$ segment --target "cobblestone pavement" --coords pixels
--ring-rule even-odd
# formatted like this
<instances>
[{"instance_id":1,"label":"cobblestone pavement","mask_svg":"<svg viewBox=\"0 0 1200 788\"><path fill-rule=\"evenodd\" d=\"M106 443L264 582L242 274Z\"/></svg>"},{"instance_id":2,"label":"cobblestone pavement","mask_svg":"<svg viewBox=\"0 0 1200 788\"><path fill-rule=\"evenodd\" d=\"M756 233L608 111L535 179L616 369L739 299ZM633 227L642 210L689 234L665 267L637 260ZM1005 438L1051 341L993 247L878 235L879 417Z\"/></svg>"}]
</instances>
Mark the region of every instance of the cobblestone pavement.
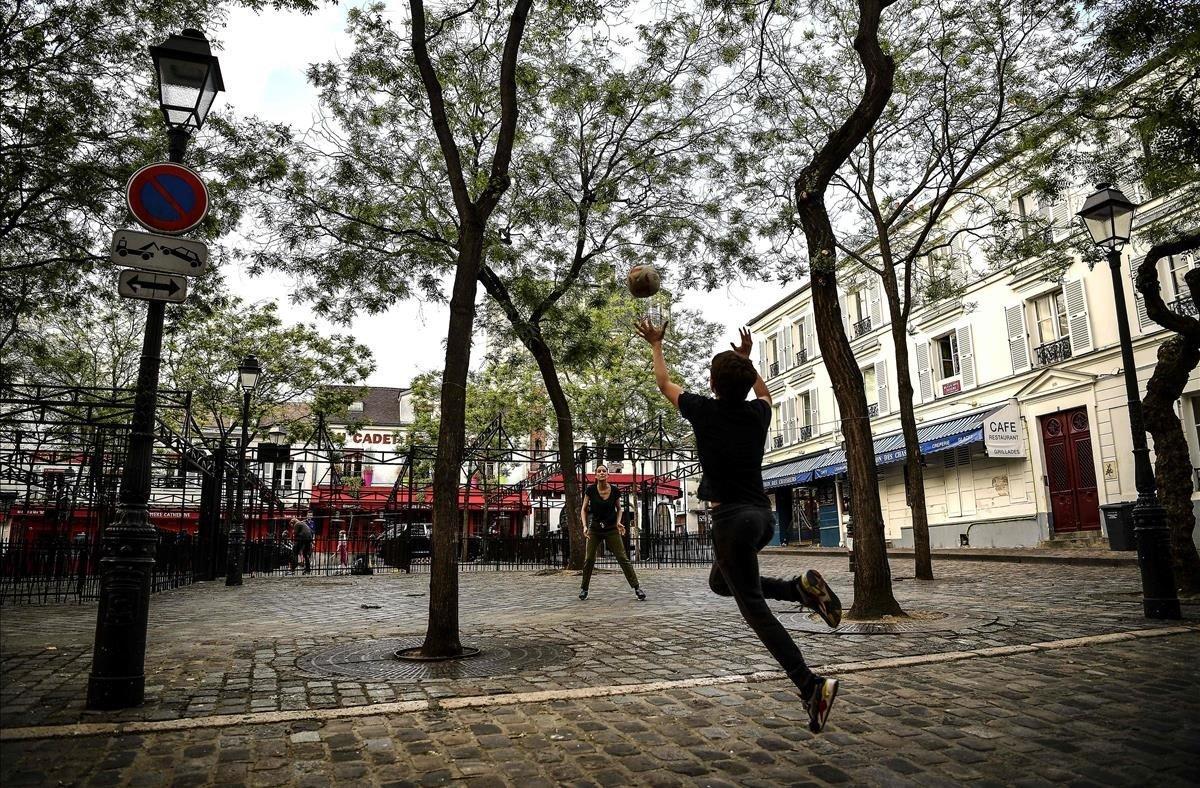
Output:
<instances>
[{"instance_id":1,"label":"cobblestone pavement","mask_svg":"<svg viewBox=\"0 0 1200 788\"><path fill-rule=\"evenodd\" d=\"M428 575L316 578L251 578L239 589L210 582L155 595L151 604L145 705L136 709L100 714L83 711L96 606L5 607L0 622L0 725L7 728L95 721L170 720L214 715L329 709L382 703L639 684L648 682L748 674L778 668L742 622L733 603L708 592L705 567L640 571L650 601L637 603L618 572L598 574L586 603L575 599L579 578L571 574L473 573L461 575L461 627L465 640L555 645L567 658L541 667L507 669L490 676L465 676L412 681L357 679L319 674L297 667L306 655L335 645L420 636L424 632ZM963 651L1154 627L1141 614L1137 569L951 562L937 564L938 580L926 584L912 580L912 563L894 561L896 597L909 611L945 611L955 616L953 627L895 635L811 634L811 623L786 604L777 608L813 665ZM816 565L850 604L852 582L844 557L764 556L765 571L787 576ZM1199 611L1191 604L1184 609L1194 625Z\"/></svg>"},{"instance_id":2,"label":"cobblestone pavement","mask_svg":"<svg viewBox=\"0 0 1200 788\"><path fill-rule=\"evenodd\" d=\"M439 785L453 782L475 786L630 785L774 786L843 784L900 786L979 785L1194 785L1200 764L1200 697L1196 657L1200 632L963 661L847 674L829 726L819 737L807 732L800 704L784 679L582 699L569 699L274 724L243 725L115 736L74 736L0 743L0 781L8 788L27 785L256 786Z\"/></svg>"}]
</instances>

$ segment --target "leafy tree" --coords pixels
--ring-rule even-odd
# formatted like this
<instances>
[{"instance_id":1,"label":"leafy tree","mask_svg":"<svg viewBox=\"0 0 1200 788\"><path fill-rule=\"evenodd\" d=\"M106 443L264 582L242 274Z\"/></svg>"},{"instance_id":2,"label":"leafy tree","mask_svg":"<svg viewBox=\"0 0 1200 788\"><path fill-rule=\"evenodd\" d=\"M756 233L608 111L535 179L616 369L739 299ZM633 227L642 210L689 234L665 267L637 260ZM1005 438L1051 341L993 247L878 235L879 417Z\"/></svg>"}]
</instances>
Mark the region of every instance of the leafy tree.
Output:
<instances>
[{"instance_id":1,"label":"leafy tree","mask_svg":"<svg viewBox=\"0 0 1200 788\"><path fill-rule=\"evenodd\" d=\"M996 161L1023 156L1023 148L1044 145L1047 129L1060 123L1082 78L1082 48L1066 45L1080 25L1074 8L1061 3L1000 0L954 5L911 0L881 21L880 34L896 64L895 88L886 108L832 179L829 191L840 225L856 228L833 240L838 251L867 278L880 278L894 347L895 380L906 453L906 496L912 513L917 578L933 579L920 443L918 438L907 331L914 306L959 297L973 271L969 247L989 238L998 220L1008 219L1010 191L980 181L979 174ZM850 88L862 76L853 66L859 55L840 31L846 28L851 9L831 3L832 23L812 41L825 55L821 67L791 60L790 53L771 53L778 75L796 87L779 97L776 109L787 114L776 122L790 127L799 138L829 136L840 119L851 115L859 98ZM833 113L815 112L818 102ZM982 269L985 262L979 254L974 264Z\"/></svg>"},{"instance_id":2,"label":"leafy tree","mask_svg":"<svg viewBox=\"0 0 1200 788\"><path fill-rule=\"evenodd\" d=\"M0 194L0 354L28 355L27 340L35 341L38 316L86 303L92 293L113 287L105 273L111 232L129 221L122 193L127 178L140 166L161 158L168 145L157 104L148 45L189 26L211 31L222 26L228 4L211 0L167 0L150 4L127 0L17 0L0 15ZM213 205L208 217L195 234L211 239L232 228L239 218L239 193L250 184L254 167L234 155L207 127L190 152L188 162L206 174ZM240 6L313 10L317 5L309 0L243 1ZM209 124L219 132L221 121L214 117ZM3 372L16 373L16 367L5 365Z\"/></svg>"},{"instance_id":3,"label":"leafy tree","mask_svg":"<svg viewBox=\"0 0 1200 788\"><path fill-rule=\"evenodd\" d=\"M880 33L884 12L896 0L857 0L858 13L840 13L836 3L795 4L768 2L729 3L731 23L741 25L743 68L754 75L751 110L763 119L747 138L748 145L735 159L736 170L747 182L746 205L768 205L775 212L751 214L761 234L770 240L777 265L809 276L818 343L842 417L851 490L850 509L854 525L857 562L853 605L847 616L862 618L903 613L894 596L884 541L884 523L876 486L877 472L863 378L846 335L839 296L839 245L827 204L828 191L854 151L864 142L885 112L893 93L896 68L895 58L881 46ZM826 62L841 63L836 55L813 43L826 28L853 42L854 60L832 78L818 80L805 102L813 111L832 115L829 132L800 138L770 118L788 115L782 104L801 100L791 74L827 73ZM793 250L797 227L804 235L803 254ZM826 100L838 102L832 112L825 106ZM835 98L839 93L851 97L843 103Z\"/></svg>"}]
</instances>

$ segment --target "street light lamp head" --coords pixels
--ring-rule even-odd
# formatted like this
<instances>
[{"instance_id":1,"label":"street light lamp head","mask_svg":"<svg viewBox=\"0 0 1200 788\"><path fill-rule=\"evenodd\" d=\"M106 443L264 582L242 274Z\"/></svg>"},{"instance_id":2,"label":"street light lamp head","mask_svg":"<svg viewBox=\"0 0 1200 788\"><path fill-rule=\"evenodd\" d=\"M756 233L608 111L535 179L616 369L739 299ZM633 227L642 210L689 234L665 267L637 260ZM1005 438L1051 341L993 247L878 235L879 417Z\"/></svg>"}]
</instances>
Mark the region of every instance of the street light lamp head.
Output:
<instances>
[{"instance_id":1,"label":"street light lamp head","mask_svg":"<svg viewBox=\"0 0 1200 788\"><path fill-rule=\"evenodd\" d=\"M225 91L218 60L212 53L204 34L194 29L186 29L177 34L172 34L162 44L148 48L154 62L159 85L159 103L167 125L189 131L199 129L205 120L218 92Z\"/></svg>"},{"instance_id":2,"label":"street light lamp head","mask_svg":"<svg viewBox=\"0 0 1200 788\"><path fill-rule=\"evenodd\" d=\"M1097 186L1097 191L1088 197L1078 215L1082 220L1094 243L1099 247L1110 250L1119 250L1130 238L1133 218L1136 206L1118 189L1106 183L1102 183Z\"/></svg>"},{"instance_id":3,"label":"street light lamp head","mask_svg":"<svg viewBox=\"0 0 1200 788\"><path fill-rule=\"evenodd\" d=\"M257 358L253 355L248 355L243 360L238 369L241 389L246 392L252 391L257 384L262 372L262 368Z\"/></svg>"},{"instance_id":4,"label":"street light lamp head","mask_svg":"<svg viewBox=\"0 0 1200 788\"><path fill-rule=\"evenodd\" d=\"M284 444L287 435L287 431L283 427L278 424L273 424L267 434L267 441L273 444L278 445Z\"/></svg>"}]
</instances>

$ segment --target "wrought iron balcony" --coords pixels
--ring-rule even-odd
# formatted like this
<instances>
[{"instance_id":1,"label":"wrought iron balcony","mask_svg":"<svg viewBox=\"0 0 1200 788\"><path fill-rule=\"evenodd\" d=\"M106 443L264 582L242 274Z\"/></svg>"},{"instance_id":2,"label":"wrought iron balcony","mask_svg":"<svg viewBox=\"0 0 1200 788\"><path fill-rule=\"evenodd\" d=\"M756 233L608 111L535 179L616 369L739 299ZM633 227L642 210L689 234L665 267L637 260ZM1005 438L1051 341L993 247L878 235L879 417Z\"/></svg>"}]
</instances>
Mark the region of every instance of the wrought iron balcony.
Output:
<instances>
[{"instance_id":1,"label":"wrought iron balcony","mask_svg":"<svg viewBox=\"0 0 1200 788\"><path fill-rule=\"evenodd\" d=\"M868 405L868 415L870 418L874 418L878 416L880 411L878 403L873 403Z\"/></svg>"},{"instance_id":2,"label":"wrought iron balcony","mask_svg":"<svg viewBox=\"0 0 1200 788\"><path fill-rule=\"evenodd\" d=\"M1198 311L1196 305L1191 297L1181 295L1174 300L1170 305L1171 311L1181 314L1195 316Z\"/></svg>"},{"instance_id":3,"label":"wrought iron balcony","mask_svg":"<svg viewBox=\"0 0 1200 788\"><path fill-rule=\"evenodd\" d=\"M806 363L808 359L808 350L803 348L796 352L796 364L799 365Z\"/></svg>"},{"instance_id":4,"label":"wrought iron balcony","mask_svg":"<svg viewBox=\"0 0 1200 788\"><path fill-rule=\"evenodd\" d=\"M1066 360L1072 357L1069 336L1064 338L1038 346L1034 352L1039 366L1046 366Z\"/></svg>"},{"instance_id":5,"label":"wrought iron balcony","mask_svg":"<svg viewBox=\"0 0 1200 788\"><path fill-rule=\"evenodd\" d=\"M775 435L772 440L772 446L777 449L782 447L784 443L784 439L782 435Z\"/></svg>"},{"instance_id":6,"label":"wrought iron balcony","mask_svg":"<svg viewBox=\"0 0 1200 788\"><path fill-rule=\"evenodd\" d=\"M872 322L870 317L867 317L853 324L852 328L854 337L856 339L863 336L872 330Z\"/></svg>"},{"instance_id":7,"label":"wrought iron balcony","mask_svg":"<svg viewBox=\"0 0 1200 788\"><path fill-rule=\"evenodd\" d=\"M779 362L778 361L770 363L769 368L769 376L773 377L778 375L780 370L779 367Z\"/></svg>"},{"instance_id":8,"label":"wrought iron balcony","mask_svg":"<svg viewBox=\"0 0 1200 788\"><path fill-rule=\"evenodd\" d=\"M806 441L812 438L813 430L813 426L809 425L807 426L801 426L799 429L799 439L802 441Z\"/></svg>"}]
</instances>

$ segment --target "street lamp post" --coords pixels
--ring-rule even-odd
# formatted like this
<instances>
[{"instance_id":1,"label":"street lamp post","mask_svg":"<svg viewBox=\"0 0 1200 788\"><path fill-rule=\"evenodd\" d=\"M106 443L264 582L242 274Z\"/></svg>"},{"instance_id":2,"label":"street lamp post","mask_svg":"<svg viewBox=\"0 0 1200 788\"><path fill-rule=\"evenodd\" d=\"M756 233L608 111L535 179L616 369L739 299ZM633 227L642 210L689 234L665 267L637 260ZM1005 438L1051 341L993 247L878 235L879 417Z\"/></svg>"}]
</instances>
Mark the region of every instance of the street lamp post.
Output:
<instances>
[{"instance_id":1,"label":"street lamp post","mask_svg":"<svg viewBox=\"0 0 1200 788\"><path fill-rule=\"evenodd\" d=\"M1133 511L1139 566L1142 582L1144 616L1153 619L1180 619L1181 611L1174 580L1166 513L1157 498L1155 477L1149 456L1121 271L1121 250L1130 237L1135 206L1120 190L1103 183L1086 201L1079 214L1094 243L1105 250L1112 280L1123 366L1135 466L1135 480L1138 496Z\"/></svg>"},{"instance_id":2,"label":"street lamp post","mask_svg":"<svg viewBox=\"0 0 1200 788\"><path fill-rule=\"evenodd\" d=\"M119 513L103 534L100 568L100 592L91 672L88 681L87 709L117 709L140 705L144 698L144 664L150 590L157 534L148 517L156 403L160 364L165 302L153 300L148 302L147 317L137 380L126 463L122 473ZM181 163L191 132L201 127L218 92L224 90L217 58L212 55L204 35L195 30L187 30L150 49L158 78L160 103L168 129L170 161Z\"/></svg>"},{"instance_id":3,"label":"street lamp post","mask_svg":"<svg viewBox=\"0 0 1200 788\"><path fill-rule=\"evenodd\" d=\"M282 515L283 508L279 500L279 486L282 480L285 460L277 453L272 461L271 480L271 496L268 502L268 519L271 524L271 536L273 544L277 539L277 518ZM275 447L279 447L285 444L287 433L280 425L274 424L267 433L266 440Z\"/></svg>"},{"instance_id":4,"label":"street lamp post","mask_svg":"<svg viewBox=\"0 0 1200 788\"><path fill-rule=\"evenodd\" d=\"M243 393L241 413L241 440L238 447L238 474L234 510L229 531L229 540L226 582L227 586L242 586L242 569L245 534L244 515L244 503L246 460L246 452L249 441L249 411L251 395L262 372L262 368L257 358L249 354L243 360L238 369L240 386Z\"/></svg>"}]
</instances>

